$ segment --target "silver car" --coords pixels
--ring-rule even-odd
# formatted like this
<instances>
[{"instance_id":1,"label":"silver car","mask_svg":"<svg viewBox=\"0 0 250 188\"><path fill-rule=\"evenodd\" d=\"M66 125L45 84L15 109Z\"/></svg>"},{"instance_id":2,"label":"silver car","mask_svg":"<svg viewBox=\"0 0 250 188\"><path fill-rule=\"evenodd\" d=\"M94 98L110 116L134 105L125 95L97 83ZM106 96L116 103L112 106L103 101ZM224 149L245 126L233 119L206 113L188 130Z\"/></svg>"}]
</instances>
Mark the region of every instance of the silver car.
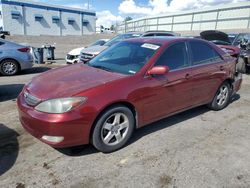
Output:
<instances>
[{"instance_id":1,"label":"silver car","mask_svg":"<svg viewBox=\"0 0 250 188\"><path fill-rule=\"evenodd\" d=\"M127 39L140 37L142 34L143 33L135 32L128 32L130 33L121 34L115 37L106 43L102 46L91 46L82 50L80 56L80 62L86 63L99 54L106 49L115 44L117 44L117 43Z\"/></svg>"},{"instance_id":2,"label":"silver car","mask_svg":"<svg viewBox=\"0 0 250 188\"><path fill-rule=\"evenodd\" d=\"M14 75L20 71L26 69L31 68L33 65L33 58L30 52L30 48L26 46L21 45L16 43L1 39L0 40L0 72L2 75L9 76Z\"/></svg>"}]
</instances>

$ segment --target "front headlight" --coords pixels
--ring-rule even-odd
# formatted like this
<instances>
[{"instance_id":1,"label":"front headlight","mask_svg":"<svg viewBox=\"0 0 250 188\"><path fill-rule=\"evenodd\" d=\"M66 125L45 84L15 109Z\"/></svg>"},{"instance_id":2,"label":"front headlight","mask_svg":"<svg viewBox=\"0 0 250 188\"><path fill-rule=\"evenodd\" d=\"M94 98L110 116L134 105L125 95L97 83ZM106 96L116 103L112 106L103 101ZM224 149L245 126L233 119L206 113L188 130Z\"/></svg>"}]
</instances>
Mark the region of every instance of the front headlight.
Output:
<instances>
[{"instance_id":1,"label":"front headlight","mask_svg":"<svg viewBox=\"0 0 250 188\"><path fill-rule=\"evenodd\" d=\"M36 110L42 112L57 114L59 114L63 113L68 112L86 101L88 99L84 97L72 97L70 98L61 98L48 100L41 103L35 107Z\"/></svg>"}]
</instances>

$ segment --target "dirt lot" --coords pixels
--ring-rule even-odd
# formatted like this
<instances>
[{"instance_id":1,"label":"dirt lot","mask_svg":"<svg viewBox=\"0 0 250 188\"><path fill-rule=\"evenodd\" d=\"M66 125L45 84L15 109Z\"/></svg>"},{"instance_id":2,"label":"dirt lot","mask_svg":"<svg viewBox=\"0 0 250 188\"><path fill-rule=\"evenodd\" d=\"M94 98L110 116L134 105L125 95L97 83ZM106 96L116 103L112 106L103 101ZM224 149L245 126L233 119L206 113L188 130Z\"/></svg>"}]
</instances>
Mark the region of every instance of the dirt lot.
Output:
<instances>
[{"instance_id":1,"label":"dirt lot","mask_svg":"<svg viewBox=\"0 0 250 188\"><path fill-rule=\"evenodd\" d=\"M43 72L61 65L54 65L40 66L23 72L19 75L11 77L0 76L0 187L16 187L20 188L29 187L104 187L195 187L226 187L230 188L241 187L250 187L250 76L245 76L243 85L238 95L234 97L231 104L225 110L218 112L209 111L206 107L200 107L163 120L136 131L128 146L116 152L109 154L98 153L92 146L85 146L62 150L56 150L42 143L25 132L18 119L16 103L16 98L25 84L29 82L31 78ZM59 56L63 56L66 50L61 47Z\"/></svg>"}]
</instances>

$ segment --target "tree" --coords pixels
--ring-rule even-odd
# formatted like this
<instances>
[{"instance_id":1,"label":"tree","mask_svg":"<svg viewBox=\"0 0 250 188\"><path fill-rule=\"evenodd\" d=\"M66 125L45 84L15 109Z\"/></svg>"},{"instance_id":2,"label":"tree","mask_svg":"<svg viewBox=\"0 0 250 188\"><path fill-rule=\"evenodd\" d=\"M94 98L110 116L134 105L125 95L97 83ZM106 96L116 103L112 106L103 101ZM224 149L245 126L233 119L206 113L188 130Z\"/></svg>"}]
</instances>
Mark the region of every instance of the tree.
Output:
<instances>
[{"instance_id":1,"label":"tree","mask_svg":"<svg viewBox=\"0 0 250 188\"><path fill-rule=\"evenodd\" d=\"M127 17L126 17L124 21L126 22L132 20L133 20L133 18L129 16Z\"/></svg>"}]
</instances>

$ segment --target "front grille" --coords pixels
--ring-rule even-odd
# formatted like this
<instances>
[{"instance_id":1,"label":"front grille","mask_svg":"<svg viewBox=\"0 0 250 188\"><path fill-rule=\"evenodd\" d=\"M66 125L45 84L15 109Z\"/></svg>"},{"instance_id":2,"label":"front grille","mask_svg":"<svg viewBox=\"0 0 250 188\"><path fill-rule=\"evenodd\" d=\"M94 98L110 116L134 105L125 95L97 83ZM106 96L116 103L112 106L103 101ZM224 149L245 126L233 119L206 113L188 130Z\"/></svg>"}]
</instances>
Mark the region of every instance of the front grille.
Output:
<instances>
[{"instance_id":1,"label":"front grille","mask_svg":"<svg viewBox=\"0 0 250 188\"><path fill-rule=\"evenodd\" d=\"M67 58L68 60L72 60L77 58L77 56L73 55L69 55L68 53Z\"/></svg>"},{"instance_id":2,"label":"front grille","mask_svg":"<svg viewBox=\"0 0 250 188\"><path fill-rule=\"evenodd\" d=\"M41 100L34 96L26 92L24 94L24 98L26 103L31 106L36 106Z\"/></svg>"},{"instance_id":3,"label":"front grille","mask_svg":"<svg viewBox=\"0 0 250 188\"><path fill-rule=\"evenodd\" d=\"M92 54L85 53L81 53L81 55L80 60L83 61L88 61L92 59L93 57L94 59L94 55Z\"/></svg>"}]
</instances>

